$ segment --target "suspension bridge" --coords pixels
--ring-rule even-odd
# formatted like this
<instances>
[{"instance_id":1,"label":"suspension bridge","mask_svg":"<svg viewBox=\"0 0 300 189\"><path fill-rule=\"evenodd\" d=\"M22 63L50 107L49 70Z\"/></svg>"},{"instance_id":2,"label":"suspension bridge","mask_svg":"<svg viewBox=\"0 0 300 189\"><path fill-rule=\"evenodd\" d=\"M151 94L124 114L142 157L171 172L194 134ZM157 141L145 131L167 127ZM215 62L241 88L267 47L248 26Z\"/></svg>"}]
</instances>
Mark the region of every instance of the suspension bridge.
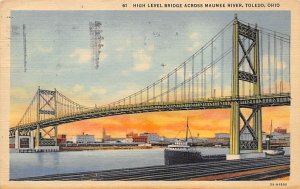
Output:
<instances>
[{"instance_id":1,"label":"suspension bridge","mask_svg":"<svg viewBox=\"0 0 300 189\"><path fill-rule=\"evenodd\" d=\"M290 106L290 36L239 20L235 14L235 18L231 21L203 46L177 67L161 78L137 92L119 100L103 106L93 107L86 107L71 100L56 89L52 90L38 89L21 119L17 125L10 128L9 133L10 138L18 138L18 136L35 136L35 148L50 145L57 145L57 129L59 125L72 122L103 117L127 114L133 114L150 112L169 111L213 109L231 109L230 136L230 155L239 155L241 150L250 149L262 152L262 108L277 106ZM249 134L249 139L240 138L243 133ZM250 115L245 114L245 109L251 109Z\"/></svg>"}]
</instances>

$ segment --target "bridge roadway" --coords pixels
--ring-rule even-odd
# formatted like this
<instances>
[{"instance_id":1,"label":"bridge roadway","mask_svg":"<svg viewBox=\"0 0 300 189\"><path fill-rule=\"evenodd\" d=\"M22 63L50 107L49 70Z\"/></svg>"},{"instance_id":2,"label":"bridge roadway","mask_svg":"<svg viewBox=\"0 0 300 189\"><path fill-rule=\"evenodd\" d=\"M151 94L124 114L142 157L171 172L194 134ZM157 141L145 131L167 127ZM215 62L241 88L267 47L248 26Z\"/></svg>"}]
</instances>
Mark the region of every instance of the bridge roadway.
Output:
<instances>
[{"instance_id":1,"label":"bridge roadway","mask_svg":"<svg viewBox=\"0 0 300 189\"><path fill-rule=\"evenodd\" d=\"M277 157L258 158L252 159L230 160L231 161L225 160L216 162L205 162L199 163L164 166L153 166L134 168L118 169L102 171L97 171L73 173L58 174L34 177L11 179L17 181L45 181L60 180L64 181L77 180L100 180L109 181L118 180L131 181L136 180L140 181L159 180L173 181L178 180L200 180L203 178L212 177L212 180L265 180L287 176L289 176L290 156L275 156ZM246 172L251 171L253 172L239 176L230 177L229 174ZM220 177L220 175L226 175L224 178ZM258 170L263 170L259 172Z\"/></svg>"},{"instance_id":2,"label":"bridge roadway","mask_svg":"<svg viewBox=\"0 0 300 189\"><path fill-rule=\"evenodd\" d=\"M278 106L285 106L290 105L290 93L283 93L279 94L266 95L258 97L254 96L249 96L239 97L239 99L235 99L231 97L213 98L200 99L196 101L188 102L190 101L180 102L166 102L148 103L133 105L123 105L111 107L105 107L95 108L71 114L65 115L60 115L56 118L45 119L38 122L30 123L10 128L10 136L14 136L15 129L19 129L19 131L26 130L35 130L38 125L42 128L73 122L89 119L112 116L127 114L133 114L149 112L171 111L190 110L211 109L215 109L230 108L232 101L240 101L240 106L245 108L249 108L257 106L265 107Z\"/></svg>"}]
</instances>

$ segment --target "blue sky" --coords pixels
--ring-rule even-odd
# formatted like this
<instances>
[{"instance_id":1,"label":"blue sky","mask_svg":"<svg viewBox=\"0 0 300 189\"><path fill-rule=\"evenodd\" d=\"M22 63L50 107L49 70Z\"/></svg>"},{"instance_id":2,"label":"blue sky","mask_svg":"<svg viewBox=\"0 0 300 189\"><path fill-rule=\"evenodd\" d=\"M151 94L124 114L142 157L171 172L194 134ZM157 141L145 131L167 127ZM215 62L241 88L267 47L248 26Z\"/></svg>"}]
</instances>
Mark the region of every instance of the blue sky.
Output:
<instances>
[{"instance_id":1,"label":"blue sky","mask_svg":"<svg viewBox=\"0 0 300 189\"><path fill-rule=\"evenodd\" d=\"M234 13L238 13L239 19L252 23L256 23L260 26L286 34L290 34L290 13L286 11L254 11L250 12L212 11L184 11L180 12L174 11L12 11L12 25L11 62L11 83L12 111L17 112L21 108L17 105L27 106L39 85L44 89L56 89L77 102L90 106L104 104L131 94L153 82L180 64L214 36L220 30L233 19ZM103 38L104 46L100 55L100 66L98 70L91 69L90 50L89 22L96 20L102 22ZM22 24L26 24L27 44L27 73L23 72L23 49ZM162 63L168 65L163 68ZM225 43L231 44L230 40Z\"/></svg>"}]
</instances>

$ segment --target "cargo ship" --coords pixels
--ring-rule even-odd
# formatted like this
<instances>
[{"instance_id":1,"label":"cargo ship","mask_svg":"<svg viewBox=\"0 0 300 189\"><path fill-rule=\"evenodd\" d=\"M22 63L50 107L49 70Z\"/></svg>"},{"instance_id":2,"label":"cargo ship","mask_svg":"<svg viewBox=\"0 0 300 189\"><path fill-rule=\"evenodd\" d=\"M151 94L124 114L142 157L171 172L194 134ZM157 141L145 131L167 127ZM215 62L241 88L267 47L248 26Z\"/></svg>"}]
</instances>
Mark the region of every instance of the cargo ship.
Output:
<instances>
[{"instance_id":1,"label":"cargo ship","mask_svg":"<svg viewBox=\"0 0 300 189\"><path fill-rule=\"evenodd\" d=\"M165 165L185 164L194 163L204 162L211 161L215 161L226 160L226 156L225 154L215 155L202 155L200 151L195 148L190 146L188 143L188 133L192 134L191 133L189 129L188 120L187 118L187 122L186 135L185 141L180 140L176 140L174 144L168 145L168 146L164 151L164 155Z\"/></svg>"}]
</instances>

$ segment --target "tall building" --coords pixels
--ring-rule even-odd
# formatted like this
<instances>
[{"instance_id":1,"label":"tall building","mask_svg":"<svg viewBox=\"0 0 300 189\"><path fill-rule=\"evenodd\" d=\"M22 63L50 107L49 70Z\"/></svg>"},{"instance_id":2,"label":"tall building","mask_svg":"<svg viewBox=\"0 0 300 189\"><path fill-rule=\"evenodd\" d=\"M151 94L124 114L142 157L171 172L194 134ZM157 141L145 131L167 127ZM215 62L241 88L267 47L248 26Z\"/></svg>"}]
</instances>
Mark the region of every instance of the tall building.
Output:
<instances>
[{"instance_id":1,"label":"tall building","mask_svg":"<svg viewBox=\"0 0 300 189\"><path fill-rule=\"evenodd\" d=\"M111 139L111 136L106 134L106 130L103 126L102 134L102 138L103 142L104 142Z\"/></svg>"}]
</instances>

